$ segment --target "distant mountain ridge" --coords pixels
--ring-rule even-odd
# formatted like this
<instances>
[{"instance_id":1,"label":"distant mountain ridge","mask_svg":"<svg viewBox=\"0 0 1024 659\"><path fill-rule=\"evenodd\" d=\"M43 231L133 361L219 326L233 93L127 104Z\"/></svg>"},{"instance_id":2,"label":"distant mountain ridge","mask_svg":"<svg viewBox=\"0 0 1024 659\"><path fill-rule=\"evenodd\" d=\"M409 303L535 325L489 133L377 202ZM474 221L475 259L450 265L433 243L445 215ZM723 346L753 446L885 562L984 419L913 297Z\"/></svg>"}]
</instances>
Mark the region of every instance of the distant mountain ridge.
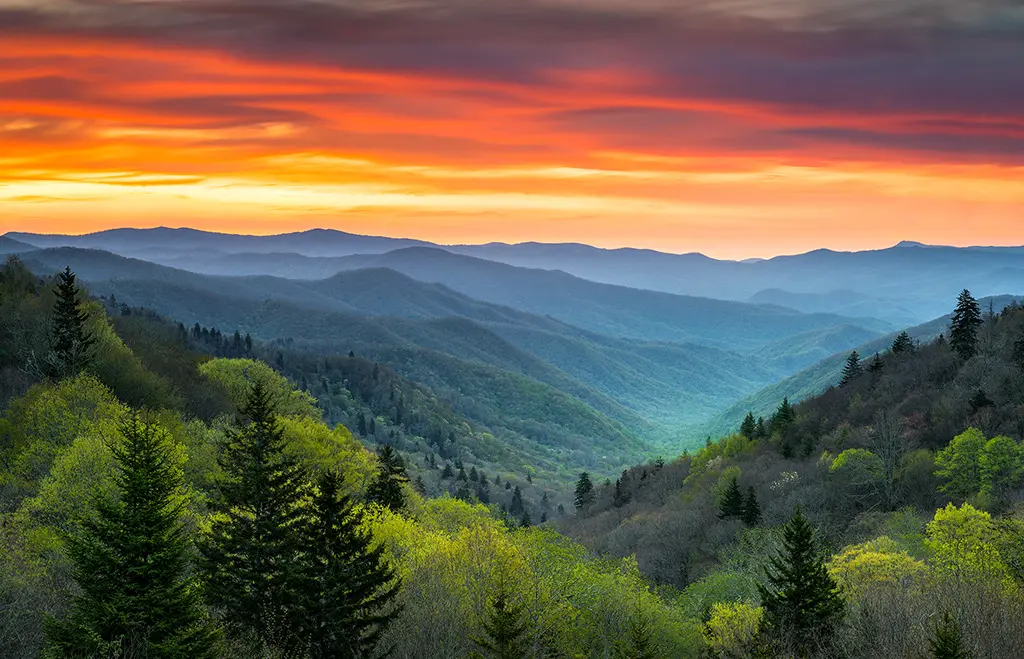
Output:
<instances>
[{"instance_id":1,"label":"distant mountain ridge","mask_svg":"<svg viewBox=\"0 0 1024 659\"><path fill-rule=\"evenodd\" d=\"M596 282L669 293L741 301L748 300L766 290L777 289L802 300L800 311L829 312L835 308L827 295L842 288L880 302L869 315L900 325L923 322L942 313L947 297L966 287L980 297L1024 291L1024 247L936 247L907 239L890 248L851 252L822 249L794 255L739 261L719 260L697 253L675 254L635 248L604 249L578 243L549 244L532 242L442 246L426 241L355 235L334 230L321 229L271 236L240 236L187 229L151 229L118 229L81 236L62 236L11 232L10 238L41 247L66 246L92 247L192 270L201 259L208 274L266 274L296 278L324 278L339 270L336 259L361 254L377 255L409 247L439 247L449 252L527 268L561 271ZM858 309L846 316L863 316Z\"/></svg>"}]
</instances>

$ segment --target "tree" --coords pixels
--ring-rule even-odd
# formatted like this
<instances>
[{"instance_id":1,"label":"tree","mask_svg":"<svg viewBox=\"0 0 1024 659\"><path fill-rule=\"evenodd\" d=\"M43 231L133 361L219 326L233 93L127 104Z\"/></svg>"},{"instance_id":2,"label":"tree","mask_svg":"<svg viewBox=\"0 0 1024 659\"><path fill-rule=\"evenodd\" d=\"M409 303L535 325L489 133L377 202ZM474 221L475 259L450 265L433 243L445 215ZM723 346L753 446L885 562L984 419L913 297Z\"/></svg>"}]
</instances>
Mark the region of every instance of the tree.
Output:
<instances>
[{"instance_id":1,"label":"tree","mask_svg":"<svg viewBox=\"0 0 1024 659\"><path fill-rule=\"evenodd\" d=\"M748 410L748 413L741 424L740 429L740 434L749 439L754 439L757 427L756 426L756 422L752 412Z\"/></svg>"},{"instance_id":2,"label":"tree","mask_svg":"<svg viewBox=\"0 0 1024 659\"><path fill-rule=\"evenodd\" d=\"M958 626L949 613L945 612L936 626L934 637L929 642L932 658L937 659L969 659L970 655L966 649Z\"/></svg>"},{"instance_id":3,"label":"tree","mask_svg":"<svg viewBox=\"0 0 1024 659\"><path fill-rule=\"evenodd\" d=\"M576 485L574 497L574 505L577 510L581 510L593 502L593 485L588 472L580 472Z\"/></svg>"},{"instance_id":4,"label":"tree","mask_svg":"<svg viewBox=\"0 0 1024 659\"><path fill-rule=\"evenodd\" d=\"M771 425L773 432L777 431L782 432L795 420L796 416L795 411L788 400L788 396L784 398L777 410L772 417L771 421Z\"/></svg>"},{"instance_id":5,"label":"tree","mask_svg":"<svg viewBox=\"0 0 1024 659\"><path fill-rule=\"evenodd\" d=\"M912 353L915 347L913 341L910 336L906 331L901 331L893 342L890 349L892 353L897 355L905 353Z\"/></svg>"},{"instance_id":6,"label":"tree","mask_svg":"<svg viewBox=\"0 0 1024 659\"><path fill-rule=\"evenodd\" d=\"M728 519L741 518L743 514L744 499L738 484L737 478L733 476L728 485L719 502L719 511L718 516L722 519Z\"/></svg>"},{"instance_id":7,"label":"tree","mask_svg":"<svg viewBox=\"0 0 1024 659\"><path fill-rule=\"evenodd\" d=\"M987 441L983 447L978 457L979 468L981 480L981 491L1001 501L1011 489L1019 483L1022 469L1022 453L1021 446L1012 438L1005 436L997 436Z\"/></svg>"},{"instance_id":8,"label":"tree","mask_svg":"<svg viewBox=\"0 0 1024 659\"><path fill-rule=\"evenodd\" d=\"M747 496L743 503L742 516L742 521L748 526L753 527L759 525L761 518L761 510L756 497L755 490L753 486L749 487Z\"/></svg>"},{"instance_id":9,"label":"tree","mask_svg":"<svg viewBox=\"0 0 1024 659\"><path fill-rule=\"evenodd\" d=\"M1024 328L1022 328L1020 336L1014 342L1011 355L1011 359L1015 365L1024 370Z\"/></svg>"},{"instance_id":10,"label":"tree","mask_svg":"<svg viewBox=\"0 0 1024 659\"><path fill-rule=\"evenodd\" d=\"M367 492L367 498L395 512L401 511L405 506L405 496L403 485L409 481L402 458L390 445L383 445L378 452L378 473L370 485Z\"/></svg>"},{"instance_id":11,"label":"tree","mask_svg":"<svg viewBox=\"0 0 1024 659\"><path fill-rule=\"evenodd\" d=\"M657 659L663 656L652 639L649 617L641 609L638 602L635 612L628 621L625 638L617 644L616 653L617 659Z\"/></svg>"},{"instance_id":12,"label":"tree","mask_svg":"<svg viewBox=\"0 0 1024 659\"><path fill-rule=\"evenodd\" d=\"M81 534L67 537L67 551L80 592L74 597L69 614L62 620L47 618L45 626L49 657L114 656L168 658L215 657L216 631L205 617L199 592L189 573L190 540L181 518L185 503L181 495L182 476L167 434L162 428L143 422L136 412L118 422L123 441L110 445L116 464L115 483L118 495L115 499L98 498L94 517L86 518Z\"/></svg>"},{"instance_id":13,"label":"tree","mask_svg":"<svg viewBox=\"0 0 1024 659\"><path fill-rule=\"evenodd\" d=\"M255 651L262 652L269 649L284 653L294 649L298 641L294 632L300 613L296 604L296 558L299 552L298 535L303 519L302 512L304 471L295 460L283 454L285 439L275 415L275 406L262 380L257 380L251 387L236 427L229 429L219 460L225 476L219 487L219 497L211 503L212 520L209 532L200 545L202 570L206 579L206 601L223 616L229 633L239 641L252 644Z\"/></svg>"},{"instance_id":14,"label":"tree","mask_svg":"<svg viewBox=\"0 0 1024 659\"><path fill-rule=\"evenodd\" d=\"M513 602L503 582L489 603L486 620L481 623L485 637L470 639L480 650L473 656L491 659L526 659L528 648L526 633L530 627L525 617L523 608Z\"/></svg>"},{"instance_id":15,"label":"tree","mask_svg":"<svg viewBox=\"0 0 1024 659\"><path fill-rule=\"evenodd\" d=\"M858 353L855 349L849 355L840 380L840 387L845 386L854 380L860 377L863 373L863 368L860 362L860 358Z\"/></svg>"},{"instance_id":16,"label":"tree","mask_svg":"<svg viewBox=\"0 0 1024 659\"><path fill-rule=\"evenodd\" d=\"M514 489L510 505L510 514L514 517L521 517L525 512L525 508L520 487L517 484Z\"/></svg>"},{"instance_id":17,"label":"tree","mask_svg":"<svg viewBox=\"0 0 1024 659\"><path fill-rule=\"evenodd\" d=\"M935 475L947 481L938 488L953 497L963 500L978 492L981 486L980 456L987 441L984 434L976 428L969 428L957 436L943 449L938 452L935 459L936 468Z\"/></svg>"},{"instance_id":18,"label":"tree","mask_svg":"<svg viewBox=\"0 0 1024 659\"><path fill-rule=\"evenodd\" d=\"M79 299L79 292L75 275L68 266L64 271L59 273L54 291L56 297L52 311L50 338L50 352L47 359L48 374L57 379L76 375L89 366L92 360L95 338L86 326L89 319L89 313Z\"/></svg>"},{"instance_id":19,"label":"tree","mask_svg":"<svg viewBox=\"0 0 1024 659\"><path fill-rule=\"evenodd\" d=\"M885 364L880 355L876 352L874 356L869 365L867 370L874 375L876 375L881 372L884 368Z\"/></svg>"},{"instance_id":20,"label":"tree","mask_svg":"<svg viewBox=\"0 0 1024 659\"><path fill-rule=\"evenodd\" d=\"M829 574L816 546L813 527L798 508L794 516L783 529L783 547L765 569L768 584L757 584L764 612L763 629L767 642L795 649L801 656L806 656L815 648L827 644L832 633L843 617L845 605L837 584Z\"/></svg>"},{"instance_id":21,"label":"tree","mask_svg":"<svg viewBox=\"0 0 1024 659\"><path fill-rule=\"evenodd\" d=\"M393 622L400 610L392 604L401 584L384 558L382 545L372 548L373 538L361 528L362 517L346 496L340 496L342 476L329 471L318 476L315 495L309 507L309 519L301 528L300 537L303 550L298 561L300 628L296 631L304 640L305 655L312 659L356 658L371 656L387 626Z\"/></svg>"},{"instance_id":22,"label":"tree","mask_svg":"<svg viewBox=\"0 0 1024 659\"><path fill-rule=\"evenodd\" d=\"M968 360L977 353L978 329L982 324L981 311L979 306L968 290L964 289L958 297L958 304L952 315L949 340L951 348L964 360Z\"/></svg>"}]
</instances>

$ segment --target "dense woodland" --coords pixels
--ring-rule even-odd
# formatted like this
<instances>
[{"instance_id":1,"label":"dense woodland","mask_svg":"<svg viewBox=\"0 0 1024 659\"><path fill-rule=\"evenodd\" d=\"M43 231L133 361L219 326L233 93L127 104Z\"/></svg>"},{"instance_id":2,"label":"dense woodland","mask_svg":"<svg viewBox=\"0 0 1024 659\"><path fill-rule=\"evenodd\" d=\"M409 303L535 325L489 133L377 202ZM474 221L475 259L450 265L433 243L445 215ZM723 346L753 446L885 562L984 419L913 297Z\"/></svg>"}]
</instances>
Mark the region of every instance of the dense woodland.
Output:
<instances>
[{"instance_id":1,"label":"dense woodland","mask_svg":"<svg viewBox=\"0 0 1024 659\"><path fill-rule=\"evenodd\" d=\"M785 399L769 419L749 415L737 432L693 452L627 469L613 478L579 473L574 491L561 490L544 460L525 465L529 452L515 455L429 390L354 352L329 357L215 328L184 325L110 299L90 299L70 270L41 280L13 258L0 271L0 535L0 655L7 657L594 657L1009 657L1024 646L1024 524L1018 517L1024 474L1021 421L1024 402L1024 307L985 311L964 290L948 332L923 346L904 334L879 355L850 355L841 382L821 396L794 405Z\"/></svg>"}]
</instances>

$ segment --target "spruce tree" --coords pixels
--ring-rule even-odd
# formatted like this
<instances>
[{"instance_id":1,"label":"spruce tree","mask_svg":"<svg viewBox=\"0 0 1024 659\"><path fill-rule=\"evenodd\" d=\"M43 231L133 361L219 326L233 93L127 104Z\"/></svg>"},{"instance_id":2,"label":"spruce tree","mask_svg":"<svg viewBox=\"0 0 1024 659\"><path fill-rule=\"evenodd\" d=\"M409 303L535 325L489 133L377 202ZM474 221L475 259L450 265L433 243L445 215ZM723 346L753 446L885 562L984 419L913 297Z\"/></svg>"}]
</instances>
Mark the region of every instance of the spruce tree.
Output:
<instances>
[{"instance_id":1,"label":"spruce tree","mask_svg":"<svg viewBox=\"0 0 1024 659\"><path fill-rule=\"evenodd\" d=\"M230 635L238 641L251 645L254 652L293 652L299 640L294 633L300 613L296 600L296 561L299 551L298 535L303 521L304 472L297 462L283 453L285 438L276 418L274 405L264 384L258 380L252 386L236 427L230 429L218 460L225 476L219 487L219 496L211 504L212 520L209 532L200 545L201 565L206 581L206 601L221 614Z\"/></svg>"},{"instance_id":2,"label":"spruce tree","mask_svg":"<svg viewBox=\"0 0 1024 659\"><path fill-rule=\"evenodd\" d=\"M958 304L952 315L949 340L951 348L965 361L976 355L978 338L978 328L982 325L981 311L977 302L966 288L958 297Z\"/></svg>"},{"instance_id":3,"label":"spruce tree","mask_svg":"<svg viewBox=\"0 0 1024 659\"><path fill-rule=\"evenodd\" d=\"M593 485L588 472L580 472L577 482L574 495L574 505L577 510L581 510L590 504L593 500Z\"/></svg>"},{"instance_id":4,"label":"spruce tree","mask_svg":"<svg viewBox=\"0 0 1024 659\"><path fill-rule=\"evenodd\" d=\"M854 349L848 357L846 364L844 368L840 382L840 386L845 386L862 375L863 369L858 352Z\"/></svg>"},{"instance_id":5,"label":"spruce tree","mask_svg":"<svg viewBox=\"0 0 1024 659\"><path fill-rule=\"evenodd\" d=\"M755 490L753 486L749 487L747 496L743 502L742 516L742 520L747 526L752 527L756 526L760 523L761 517L761 510L756 497Z\"/></svg>"},{"instance_id":6,"label":"spruce tree","mask_svg":"<svg viewBox=\"0 0 1024 659\"><path fill-rule=\"evenodd\" d=\"M405 506L405 496L403 485L409 481L402 458L390 445L383 445L378 452L378 473L370 485L367 492L367 498L395 512L401 511Z\"/></svg>"},{"instance_id":7,"label":"spruce tree","mask_svg":"<svg viewBox=\"0 0 1024 659\"><path fill-rule=\"evenodd\" d=\"M910 336L906 331L902 331L893 342L890 349L893 354L897 354L910 353L914 351L914 343Z\"/></svg>"},{"instance_id":8,"label":"spruce tree","mask_svg":"<svg viewBox=\"0 0 1024 659\"><path fill-rule=\"evenodd\" d=\"M484 636L480 638L470 638L480 651L473 654L474 658L497 659L526 659L529 647L528 640L526 636L529 626L525 618L523 607L514 603L510 595L502 583L489 603L486 620L482 621Z\"/></svg>"},{"instance_id":9,"label":"spruce tree","mask_svg":"<svg viewBox=\"0 0 1024 659\"><path fill-rule=\"evenodd\" d=\"M718 517L722 519L732 519L742 517L744 501L737 479L734 475L719 502L719 510Z\"/></svg>"},{"instance_id":10,"label":"spruce tree","mask_svg":"<svg viewBox=\"0 0 1024 659\"><path fill-rule=\"evenodd\" d=\"M342 477L334 472L324 472L317 478L315 495L309 507L309 518L300 528L301 555L297 560L299 625L296 632L303 640L304 655L312 659L358 658L372 656L382 634L399 613L394 603L400 584L394 572L384 559L382 546L372 547L373 539L361 526L362 516L349 499L341 494Z\"/></svg>"},{"instance_id":11,"label":"spruce tree","mask_svg":"<svg viewBox=\"0 0 1024 659\"><path fill-rule=\"evenodd\" d=\"M934 659L970 659L970 654L965 647L958 625L946 611L936 627L934 637L929 640L931 655Z\"/></svg>"},{"instance_id":12,"label":"spruce tree","mask_svg":"<svg viewBox=\"0 0 1024 659\"><path fill-rule=\"evenodd\" d=\"M514 517L520 517L525 513L525 508L520 487L517 484L514 489L510 505L510 514Z\"/></svg>"},{"instance_id":13,"label":"spruce tree","mask_svg":"<svg viewBox=\"0 0 1024 659\"><path fill-rule=\"evenodd\" d=\"M95 338L86 326L89 316L84 304L79 301L79 291L74 273L67 267L64 271L59 273L54 291L56 297L52 311L50 338L50 352L47 358L47 369L50 376L58 379L76 375L89 366L92 360Z\"/></svg>"},{"instance_id":14,"label":"spruce tree","mask_svg":"<svg viewBox=\"0 0 1024 659\"><path fill-rule=\"evenodd\" d=\"M658 649L652 638L649 620L638 604L635 611L628 621L625 638L616 644L615 659L659 659L664 656Z\"/></svg>"},{"instance_id":15,"label":"spruce tree","mask_svg":"<svg viewBox=\"0 0 1024 659\"><path fill-rule=\"evenodd\" d=\"M740 434L749 439L754 439L756 431L756 422L754 417L752 411L748 411L748 413L741 424L740 429Z\"/></svg>"},{"instance_id":16,"label":"spruce tree","mask_svg":"<svg viewBox=\"0 0 1024 659\"><path fill-rule=\"evenodd\" d=\"M118 497L97 500L95 515L86 519L81 534L67 537L67 553L73 567L72 574L80 590L72 602L69 614L63 619L48 618L45 622L47 657L83 657L143 656L155 659L215 658L216 631L206 619L196 584L189 576L190 539L181 519L184 505L181 495L182 478L166 431L142 421L138 413L132 413L118 423L123 440L110 446L117 464L114 479Z\"/></svg>"},{"instance_id":17,"label":"spruce tree","mask_svg":"<svg viewBox=\"0 0 1024 659\"><path fill-rule=\"evenodd\" d=\"M869 372L875 375L881 372L884 368L885 364L884 362L878 353L875 353L874 357L869 364L868 369Z\"/></svg>"},{"instance_id":18,"label":"spruce tree","mask_svg":"<svg viewBox=\"0 0 1024 659\"><path fill-rule=\"evenodd\" d=\"M783 529L783 549L765 569L768 584L758 584L764 615L761 629L768 644L794 649L801 656L807 656L813 649L826 645L844 613L845 605L836 583L826 569L823 558L816 548L813 528L798 507L796 514Z\"/></svg>"}]
</instances>

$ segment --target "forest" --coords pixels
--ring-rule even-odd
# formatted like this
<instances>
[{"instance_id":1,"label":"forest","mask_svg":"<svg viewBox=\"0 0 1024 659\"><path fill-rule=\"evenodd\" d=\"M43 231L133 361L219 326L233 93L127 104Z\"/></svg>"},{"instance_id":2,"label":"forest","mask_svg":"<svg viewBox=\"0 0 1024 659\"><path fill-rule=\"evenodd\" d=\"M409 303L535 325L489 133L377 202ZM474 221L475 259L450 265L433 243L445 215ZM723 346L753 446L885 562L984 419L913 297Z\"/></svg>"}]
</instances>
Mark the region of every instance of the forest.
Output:
<instances>
[{"instance_id":1,"label":"forest","mask_svg":"<svg viewBox=\"0 0 1024 659\"><path fill-rule=\"evenodd\" d=\"M185 324L109 298L90 297L70 269L40 278L13 256L0 270L0 553L0 655L7 657L474 657L517 658L794 657L1012 657L1024 646L1024 523L1017 514L1024 494L1024 307L983 310L967 290L959 296L947 331L924 344L903 333L876 355L849 354L841 380L822 394L794 404L785 398L767 419L750 413L735 432L673 457L640 462L607 479L593 470L572 474L575 490L566 491L563 461L539 444L516 454L434 392L355 352L325 357L224 329ZM574 435L559 446L566 452L587 450ZM572 406L545 411L572 416Z\"/></svg>"}]
</instances>

